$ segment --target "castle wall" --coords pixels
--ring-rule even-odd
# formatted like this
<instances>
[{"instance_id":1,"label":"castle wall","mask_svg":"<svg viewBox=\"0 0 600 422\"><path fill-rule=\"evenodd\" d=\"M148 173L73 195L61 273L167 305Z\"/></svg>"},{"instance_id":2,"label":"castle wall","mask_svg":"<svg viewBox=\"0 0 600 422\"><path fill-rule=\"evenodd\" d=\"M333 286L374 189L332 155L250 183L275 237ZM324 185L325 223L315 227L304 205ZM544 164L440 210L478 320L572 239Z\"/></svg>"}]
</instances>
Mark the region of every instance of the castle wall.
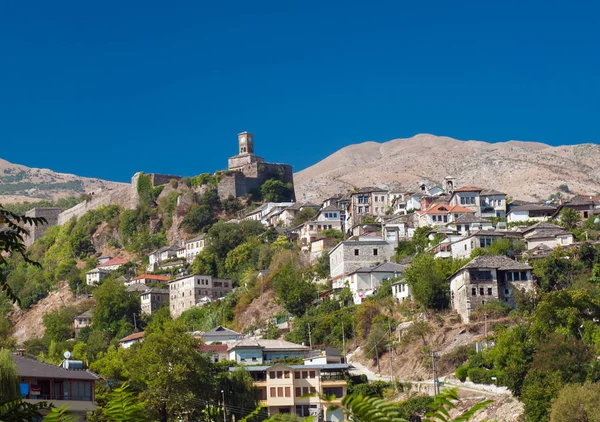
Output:
<instances>
[{"instance_id":1,"label":"castle wall","mask_svg":"<svg viewBox=\"0 0 600 422\"><path fill-rule=\"evenodd\" d=\"M239 171L235 171L229 174L224 174L220 175L218 186L218 193L220 198L224 199L231 195L235 197L239 197L247 195L248 191L248 180L244 173Z\"/></svg>"},{"instance_id":2,"label":"castle wall","mask_svg":"<svg viewBox=\"0 0 600 422\"><path fill-rule=\"evenodd\" d=\"M93 210L102 206L118 205L127 209L130 203L130 188L126 186L125 187L114 190L101 191L92 195L91 199L80 203L71 208L64 211L59 214L56 224L62 225L69 221L73 217L78 218L85 214L88 211Z\"/></svg>"},{"instance_id":3,"label":"castle wall","mask_svg":"<svg viewBox=\"0 0 600 422\"><path fill-rule=\"evenodd\" d=\"M138 182L140 175L145 174L142 172L138 172L134 174L131 180L131 184L129 188L130 192L130 198L128 206L129 209L136 209L139 204L139 195L137 190ZM181 176L150 173L145 175L150 176L153 186L159 186L167 184L173 179L180 180Z\"/></svg>"},{"instance_id":4,"label":"castle wall","mask_svg":"<svg viewBox=\"0 0 600 422\"><path fill-rule=\"evenodd\" d=\"M24 236L24 243L26 247L30 247L37 239L41 237L48 227L52 226L57 224L59 216L62 210L61 208L35 208L25 213L25 216L30 217L42 217L46 219L47 223L43 224L35 225L26 224L24 227L28 231L28 235Z\"/></svg>"}]
</instances>

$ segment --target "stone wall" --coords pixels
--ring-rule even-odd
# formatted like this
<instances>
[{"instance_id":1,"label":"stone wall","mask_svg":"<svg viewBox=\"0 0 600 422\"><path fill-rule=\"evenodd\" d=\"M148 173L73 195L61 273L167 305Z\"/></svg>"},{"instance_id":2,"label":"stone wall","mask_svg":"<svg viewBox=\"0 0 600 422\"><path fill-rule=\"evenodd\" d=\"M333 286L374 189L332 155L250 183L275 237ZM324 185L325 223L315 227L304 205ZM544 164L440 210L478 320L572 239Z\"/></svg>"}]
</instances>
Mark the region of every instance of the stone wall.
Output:
<instances>
[{"instance_id":1,"label":"stone wall","mask_svg":"<svg viewBox=\"0 0 600 422\"><path fill-rule=\"evenodd\" d=\"M248 182L247 178L244 173L237 171L227 174L223 174L218 177L220 177L218 185L218 193L220 198L224 199L231 195L235 197L240 197L245 195L249 192L248 186Z\"/></svg>"},{"instance_id":2,"label":"stone wall","mask_svg":"<svg viewBox=\"0 0 600 422\"><path fill-rule=\"evenodd\" d=\"M58 221L59 215L63 210L60 208L35 208L25 213L26 217L44 217L48 223L36 225L30 225L28 224L24 226L28 231L28 235L24 236L24 242L26 247L30 247L37 239L41 237L48 227L56 225Z\"/></svg>"},{"instance_id":3,"label":"stone wall","mask_svg":"<svg viewBox=\"0 0 600 422\"><path fill-rule=\"evenodd\" d=\"M136 209L139 204L139 195L137 189L139 177L144 174L150 177L153 186L159 186L167 184L173 179L180 180L182 176L170 175L156 174L154 173L146 174L142 172L138 172L134 174L131 180L131 184L129 188L130 192L130 198L128 206L129 209Z\"/></svg>"},{"instance_id":4,"label":"stone wall","mask_svg":"<svg viewBox=\"0 0 600 422\"><path fill-rule=\"evenodd\" d=\"M103 206L114 205L118 205L125 208L128 208L130 203L130 190L126 185L125 187L113 190L105 190L90 194L91 199L82 202L71 208L64 211L59 214L57 224L62 225L69 221L72 217L79 218L87 212Z\"/></svg>"}]
</instances>

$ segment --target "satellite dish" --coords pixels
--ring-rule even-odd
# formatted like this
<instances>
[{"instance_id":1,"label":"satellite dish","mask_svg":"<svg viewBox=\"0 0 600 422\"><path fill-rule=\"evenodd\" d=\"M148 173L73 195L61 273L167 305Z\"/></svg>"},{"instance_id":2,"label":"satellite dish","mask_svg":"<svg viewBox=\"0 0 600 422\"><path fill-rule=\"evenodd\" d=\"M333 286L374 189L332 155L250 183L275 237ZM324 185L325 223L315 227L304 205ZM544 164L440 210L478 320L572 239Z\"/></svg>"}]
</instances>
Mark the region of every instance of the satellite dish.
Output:
<instances>
[{"instance_id":1,"label":"satellite dish","mask_svg":"<svg viewBox=\"0 0 600 422\"><path fill-rule=\"evenodd\" d=\"M65 359L69 359L72 355L71 356L71 352L67 351L65 353L64 351L63 357L64 355Z\"/></svg>"},{"instance_id":2,"label":"satellite dish","mask_svg":"<svg viewBox=\"0 0 600 422\"><path fill-rule=\"evenodd\" d=\"M599 224L600 222L600 218L596 218L594 221L594 224Z\"/></svg>"}]
</instances>

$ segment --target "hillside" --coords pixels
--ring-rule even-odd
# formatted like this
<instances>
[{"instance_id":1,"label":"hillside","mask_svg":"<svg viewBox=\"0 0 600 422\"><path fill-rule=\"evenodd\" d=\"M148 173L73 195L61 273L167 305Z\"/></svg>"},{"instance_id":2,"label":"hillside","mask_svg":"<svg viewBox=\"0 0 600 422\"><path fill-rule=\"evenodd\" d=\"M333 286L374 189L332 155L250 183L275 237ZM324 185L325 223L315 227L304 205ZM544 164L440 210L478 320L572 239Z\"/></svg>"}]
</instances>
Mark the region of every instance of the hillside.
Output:
<instances>
[{"instance_id":1,"label":"hillside","mask_svg":"<svg viewBox=\"0 0 600 422\"><path fill-rule=\"evenodd\" d=\"M60 198L74 196L94 190L120 187L126 184L107 181L95 178L80 177L72 174L60 173L47 169L30 168L25 166L11 163L0 158L0 203L11 203L27 201L31 202L37 200L50 200L55 201Z\"/></svg>"},{"instance_id":2,"label":"hillside","mask_svg":"<svg viewBox=\"0 0 600 422\"><path fill-rule=\"evenodd\" d=\"M294 175L297 198L302 201L309 200L316 201L336 193L342 193L354 187L374 185L384 187L401 186L413 191L419 181L441 183L446 176L454 176L459 186L475 185L500 190L515 198L526 200L543 199L558 191L559 185L566 184L573 193L595 193L600 191L600 145L592 144L553 147L542 143L514 141L499 143L489 143L478 141L464 141L427 134L420 134L410 138L392 140L384 143L368 142L347 146L312 166L299 172Z\"/></svg>"}]
</instances>

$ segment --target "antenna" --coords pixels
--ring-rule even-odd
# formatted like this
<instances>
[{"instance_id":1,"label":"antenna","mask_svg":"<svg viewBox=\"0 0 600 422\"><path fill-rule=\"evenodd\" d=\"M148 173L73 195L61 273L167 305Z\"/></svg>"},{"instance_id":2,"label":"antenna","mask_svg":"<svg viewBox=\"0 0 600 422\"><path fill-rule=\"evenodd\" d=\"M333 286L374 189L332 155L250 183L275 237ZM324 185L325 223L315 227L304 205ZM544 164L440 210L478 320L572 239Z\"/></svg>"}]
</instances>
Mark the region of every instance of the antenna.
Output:
<instances>
[{"instance_id":1,"label":"antenna","mask_svg":"<svg viewBox=\"0 0 600 422\"><path fill-rule=\"evenodd\" d=\"M63 355L65 358L66 359L70 359L72 355L71 356L71 352L67 351L65 351Z\"/></svg>"}]
</instances>

